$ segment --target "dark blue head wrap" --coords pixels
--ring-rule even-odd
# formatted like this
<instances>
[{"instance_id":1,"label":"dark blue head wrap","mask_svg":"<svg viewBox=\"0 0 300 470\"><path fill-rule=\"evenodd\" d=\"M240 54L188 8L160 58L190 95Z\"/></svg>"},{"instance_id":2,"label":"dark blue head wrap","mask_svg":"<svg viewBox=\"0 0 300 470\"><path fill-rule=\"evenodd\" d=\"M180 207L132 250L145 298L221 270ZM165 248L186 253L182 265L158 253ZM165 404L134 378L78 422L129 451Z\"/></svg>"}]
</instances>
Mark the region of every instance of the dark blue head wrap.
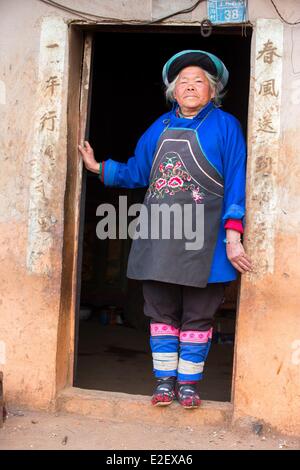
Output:
<instances>
[{"instance_id":1,"label":"dark blue head wrap","mask_svg":"<svg viewBox=\"0 0 300 470\"><path fill-rule=\"evenodd\" d=\"M164 65L162 74L165 85L168 86L176 77L183 68L195 65L206 71L215 77L220 85L219 88L220 92L225 87L228 81L229 74L227 69L222 61L214 55L205 51L199 50L184 50L172 56Z\"/></svg>"}]
</instances>

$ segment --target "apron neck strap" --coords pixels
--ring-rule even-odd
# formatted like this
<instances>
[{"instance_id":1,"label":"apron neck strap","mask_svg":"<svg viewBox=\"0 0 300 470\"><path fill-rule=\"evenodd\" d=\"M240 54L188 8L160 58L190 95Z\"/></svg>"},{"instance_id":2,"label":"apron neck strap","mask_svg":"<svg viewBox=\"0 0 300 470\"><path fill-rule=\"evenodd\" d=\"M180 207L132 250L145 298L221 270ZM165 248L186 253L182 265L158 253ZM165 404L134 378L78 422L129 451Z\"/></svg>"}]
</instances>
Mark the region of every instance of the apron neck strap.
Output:
<instances>
[{"instance_id":1,"label":"apron neck strap","mask_svg":"<svg viewBox=\"0 0 300 470\"><path fill-rule=\"evenodd\" d=\"M214 112L214 108L213 108L208 111L208 112L200 122L195 129L196 132L198 129L210 114L213 110Z\"/></svg>"}]
</instances>

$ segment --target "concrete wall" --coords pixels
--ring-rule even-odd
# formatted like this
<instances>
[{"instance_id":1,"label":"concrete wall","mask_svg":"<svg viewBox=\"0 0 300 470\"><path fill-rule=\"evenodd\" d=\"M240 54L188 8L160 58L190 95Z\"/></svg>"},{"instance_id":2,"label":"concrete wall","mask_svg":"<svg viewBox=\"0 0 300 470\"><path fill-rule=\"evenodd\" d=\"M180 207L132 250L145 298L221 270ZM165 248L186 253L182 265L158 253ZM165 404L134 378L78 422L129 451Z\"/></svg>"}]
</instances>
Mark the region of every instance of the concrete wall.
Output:
<instances>
[{"instance_id":1,"label":"concrete wall","mask_svg":"<svg viewBox=\"0 0 300 470\"><path fill-rule=\"evenodd\" d=\"M252 84L249 119L250 138L248 144L247 230L246 242L247 250L255 263L255 273L242 277L237 337L234 403L236 417L246 415L257 417L288 433L300 434L300 414L299 409L300 387L300 317L299 313L300 297L299 285L300 227L300 193L299 189L300 163L299 155L300 141L299 129L300 115L299 109L300 97L299 89L300 81L300 28L285 26L277 20L272 22L257 21L252 48ZM273 64L263 63L258 58L263 42L271 38L278 47L277 52L282 58L275 56ZM263 96L262 83L274 78L274 95ZM300 4L292 20L299 18ZM262 132L261 127L268 124L267 132Z\"/></svg>"},{"instance_id":2,"label":"concrete wall","mask_svg":"<svg viewBox=\"0 0 300 470\"><path fill-rule=\"evenodd\" d=\"M0 321L0 368L3 372L6 397L7 401L34 407L49 407L53 402L57 389L58 366L63 335L59 333L61 298L64 203L67 169L67 111L69 52L68 23L83 19L33 0L2 0L1 5L0 27L1 72L0 79L1 134L0 211L1 234L0 247L1 272ZM300 434L299 394L300 386L300 319L298 309L300 299L298 262L300 247L298 239L300 217L299 206L299 123L300 79L299 28L282 24L269 0L249 0L249 16L254 26L252 61L252 73L249 124L250 128L248 182L247 248L256 263L256 271L242 280L235 367L234 403L236 419L247 415L264 420L286 432ZM102 22L142 22L163 16L192 4L190 0L175 1L153 0L138 1L64 0L62 4L104 17ZM257 43L256 32L258 27L263 32L263 23L256 22L258 18L274 19L270 32L270 41L275 36L283 55L274 69L282 83L275 96L263 99L257 88L257 78L267 79L266 70L259 68L256 48L268 35L266 30ZM257 111L262 111L266 104L274 106L271 125L278 126L264 147ZM283 16L290 22L299 19L300 7L296 0L276 1ZM204 2L192 13L176 17L168 23L196 24L206 16L206 6ZM257 236L263 222L257 215L267 218L267 229ZM269 162L268 157L275 157L265 175L259 170ZM268 265L260 263L266 257ZM258 198L261 191L265 198Z\"/></svg>"}]
</instances>

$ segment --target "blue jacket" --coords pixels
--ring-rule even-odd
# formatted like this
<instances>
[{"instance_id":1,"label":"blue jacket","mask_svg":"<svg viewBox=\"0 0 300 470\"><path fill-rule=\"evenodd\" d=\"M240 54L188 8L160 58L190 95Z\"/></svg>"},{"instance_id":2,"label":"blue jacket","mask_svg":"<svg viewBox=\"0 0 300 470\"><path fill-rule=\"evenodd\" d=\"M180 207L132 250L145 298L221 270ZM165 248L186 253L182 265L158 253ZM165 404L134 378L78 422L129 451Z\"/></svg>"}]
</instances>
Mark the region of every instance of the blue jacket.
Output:
<instances>
[{"instance_id":1,"label":"blue jacket","mask_svg":"<svg viewBox=\"0 0 300 470\"><path fill-rule=\"evenodd\" d=\"M227 219L243 219L245 212L245 183L246 161L246 148L241 126L235 117L219 108L215 108L199 128L197 132L202 150L207 159L224 179L224 193L222 218L210 272L209 283L218 282L227 282L233 280L237 277L237 272L228 259L226 253L226 247L224 240L226 235L224 225ZM105 162L104 179L104 184L108 186L127 188L148 187L150 171L158 140L166 125L166 121L170 119L169 128L180 127L194 129L205 116L214 106L210 101L193 119L181 118L177 116L175 107L157 119L146 131L139 140L135 150L135 154L125 163L120 163L110 159Z\"/></svg>"}]
</instances>

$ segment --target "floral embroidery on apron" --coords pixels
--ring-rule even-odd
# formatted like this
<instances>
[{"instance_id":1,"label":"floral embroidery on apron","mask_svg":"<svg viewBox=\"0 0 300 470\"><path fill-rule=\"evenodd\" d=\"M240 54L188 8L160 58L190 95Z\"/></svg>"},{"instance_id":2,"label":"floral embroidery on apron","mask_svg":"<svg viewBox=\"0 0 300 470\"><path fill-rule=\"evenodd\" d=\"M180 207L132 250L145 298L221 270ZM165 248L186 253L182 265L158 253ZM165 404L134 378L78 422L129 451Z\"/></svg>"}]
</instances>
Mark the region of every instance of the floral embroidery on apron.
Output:
<instances>
[{"instance_id":1,"label":"floral embroidery on apron","mask_svg":"<svg viewBox=\"0 0 300 470\"><path fill-rule=\"evenodd\" d=\"M165 159L159 166L159 175L152 180L146 195L146 199L153 198L162 199L166 193L170 196L174 196L179 191L189 191L191 194L191 198L197 203L203 203L205 194L200 189L195 182L193 178L181 160L178 154L171 152L165 155Z\"/></svg>"}]
</instances>

